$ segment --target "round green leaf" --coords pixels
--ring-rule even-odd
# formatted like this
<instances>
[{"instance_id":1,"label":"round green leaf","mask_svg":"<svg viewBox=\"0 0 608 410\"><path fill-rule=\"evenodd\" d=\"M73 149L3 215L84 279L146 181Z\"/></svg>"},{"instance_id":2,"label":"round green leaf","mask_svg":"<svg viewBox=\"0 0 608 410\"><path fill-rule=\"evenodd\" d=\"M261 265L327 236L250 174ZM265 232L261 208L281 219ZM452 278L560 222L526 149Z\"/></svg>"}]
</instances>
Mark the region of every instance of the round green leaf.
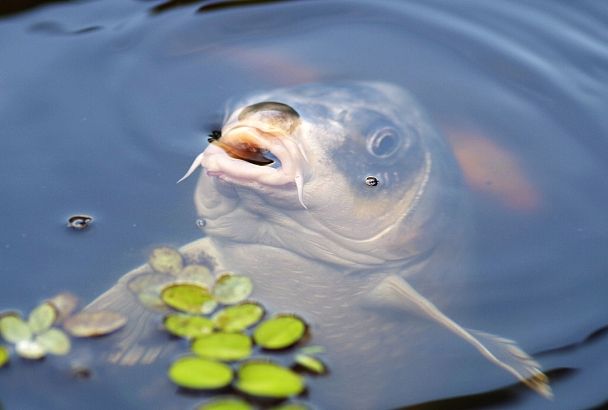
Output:
<instances>
[{"instance_id":1,"label":"round green leaf","mask_svg":"<svg viewBox=\"0 0 608 410\"><path fill-rule=\"evenodd\" d=\"M217 328L227 332L237 332L242 331L261 320L264 314L264 310L263 307L256 303L248 302L237 305L228 307L215 314L212 319Z\"/></svg>"},{"instance_id":2,"label":"round green leaf","mask_svg":"<svg viewBox=\"0 0 608 410\"><path fill-rule=\"evenodd\" d=\"M17 343L26 340L30 340L32 336L32 332L26 322L25 322L20 318L16 316L11 316L0 317L0 332L5 340L10 343Z\"/></svg>"},{"instance_id":3,"label":"round green leaf","mask_svg":"<svg viewBox=\"0 0 608 410\"><path fill-rule=\"evenodd\" d=\"M9 360L10 355L8 349L4 346L0 346L0 367L3 367Z\"/></svg>"},{"instance_id":4,"label":"round green leaf","mask_svg":"<svg viewBox=\"0 0 608 410\"><path fill-rule=\"evenodd\" d=\"M183 256L176 250L169 247L160 247L153 250L148 262L152 269L158 272L171 274L172 275L176 275L183 269Z\"/></svg>"},{"instance_id":5,"label":"round green leaf","mask_svg":"<svg viewBox=\"0 0 608 410\"><path fill-rule=\"evenodd\" d=\"M206 358L227 361L234 361L244 359L251 355L252 347L252 343L250 337L241 333L222 333L220 332L201 337L195 340L192 346L192 351L199 356Z\"/></svg>"},{"instance_id":6,"label":"round green leaf","mask_svg":"<svg viewBox=\"0 0 608 410\"><path fill-rule=\"evenodd\" d=\"M305 386L303 378L291 370L273 363L261 361L252 361L242 365L238 371L238 378L235 386L238 390L251 395L278 398L285 398L299 394L304 390Z\"/></svg>"},{"instance_id":7,"label":"round green leaf","mask_svg":"<svg viewBox=\"0 0 608 410\"><path fill-rule=\"evenodd\" d=\"M253 407L248 403L243 400L236 397L221 397L211 401L203 404L198 407L197 406L197 410L253 410Z\"/></svg>"},{"instance_id":8,"label":"round green leaf","mask_svg":"<svg viewBox=\"0 0 608 410\"><path fill-rule=\"evenodd\" d=\"M26 359L37 360L42 358L46 355L46 351L43 346L36 342L31 340L23 340L18 342L15 346L15 350L19 356Z\"/></svg>"},{"instance_id":9,"label":"round green leaf","mask_svg":"<svg viewBox=\"0 0 608 410\"><path fill-rule=\"evenodd\" d=\"M239 275L225 274L218 278L213 289L214 296L217 301L224 304L235 304L245 300L252 293L253 286L250 278L245 276Z\"/></svg>"},{"instance_id":10,"label":"round green leaf","mask_svg":"<svg viewBox=\"0 0 608 410\"><path fill-rule=\"evenodd\" d=\"M185 283L178 283L166 286L161 292L161 298L167 305L177 310L189 313L198 314L202 313L204 314L209 313L214 310L217 304L207 289L197 284Z\"/></svg>"},{"instance_id":11,"label":"round green leaf","mask_svg":"<svg viewBox=\"0 0 608 410\"><path fill-rule=\"evenodd\" d=\"M187 356L177 360L169 367L168 375L171 381L181 387L193 389L217 389L227 386L232 381L233 375L231 368L228 365L215 361L192 356Z\"/></svg>"},{"instance_id":12,"label":"round green leaf","mask_svg":"<svg viewBox=\"0 0 608 410\"><path fill-rule=\"evenodd\" d=\"M317 358L303 353L297 353L294 358L295 363L307 370L313 373L318 374L325 374L327 370L323 362Z\"/></svg>"},{"instance_id":13,"label":"round green leaf","mask_svg":"<svg viewBox=\"0 0 608 410\"><path fill-rule=\"evenodd\" d=\"M304 335L306 330L306 326L302 319L296 316L289 315L275 317L265 321L256 328L253 335L255 342L262 347L268 349L282 349L291 346L299 341Z\"/></svg>"},{"instance_id":14,"label":"round green leaf","mask_svg":"<svg viewBox=\"0 0 608 410\"><path fill-rule=\"evenodd\" d=\"M64 322L63 326L72 336L79 337L94 337L104 335L116 331L125 325L127 321L126 317L120 313L106 310L89 312L89 311L81 312L69 318Z\"/></svg>"},{"instance_id":15,"label":"round green leaf","mask_svg":"<svg viewBox=\"0 0 608 410\"><path fill-rule=\"evenodd\" d=\"M173 335L189 339L203 336L212 333L214 326L212 320L199 316L194 316L183 314L169 314L164 319L163 323L166 330Z\"/></svg>"},{"instance_id":16,"label":"round green leaf","mask_svg":"<svg viewBox=\"0 0 608 410\"><path fill-rule=\"evenodd\" d=\"M55 321L57 317L57 313L55 309L50 303L44 303L34 309L30 314L28 318L28 325L33 333L38 334L43 332L50 328Z\"/></svg>"},{"instance_id":17,"label":"round green leaf","mask_svg":"<svg viewBox=\"0 0 608 410\"><path fill-rule=\"evenodd\" d=\"M41 334L36 337L35 342L42 346L46 352L56 355L63 355L67 354L70 350L71 346L70 341L68 337L65 333L58 329L52 328Z\"/></svg>"},{"instance_id":18,"label":"round green leaf","mask_svg":"<svg viewBox=\"0 0 608 410\"><path fill-rule=\"evenodd\" d=\"M184 267L180 273L176 277L181 281L189 282L202 285L209 289L213 286L214 282L214 278L210 271L208 267L201 265L196 264L192 264Z\"/></svg>"}]
</instances>

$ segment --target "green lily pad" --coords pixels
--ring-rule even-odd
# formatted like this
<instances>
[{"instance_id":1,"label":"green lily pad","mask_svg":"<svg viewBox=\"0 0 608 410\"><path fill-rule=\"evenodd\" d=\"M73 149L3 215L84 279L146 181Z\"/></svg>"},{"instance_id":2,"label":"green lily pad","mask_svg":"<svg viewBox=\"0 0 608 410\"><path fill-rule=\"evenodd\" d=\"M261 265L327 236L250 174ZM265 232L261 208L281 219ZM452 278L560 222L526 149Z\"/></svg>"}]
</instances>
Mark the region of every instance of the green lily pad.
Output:
<instances>
[{"instance_id":1,"label":"green lily pad","mask_svg":"<svg viewBox=\"0 0 608 410\"><path fill-rule=\"evenodd\" d=\"M253 408L250 404L243 400L236 397L221 397L211 401L203 404L198 407L197 406L197 410L253 410Z\"/></svg>"},{"instance_id":2,"label":"green lily pad","mask_svg":"<svg viewBox=\"0 0 608 410\"><path fill-rule=\"evenodd\" d=\"M195 264L185 266L182 270L176 277L181 281L189 282L197 284L201 284L209 289L213 286L215 280L208 267L201 265Z\"/></svg>"},{"instance_id":3,"label":"green lily pad","mask_svg":"<svg viewBox=\"0 0 608 410\"><path fill-rule=\"evenodd\" d=\"M218 302L229 305L241 302L247 299L251 293L253 288L253 285L250 278L246 276L238 275L224 274L218 278L213 289L213 295Z\"/></svg>"},{"instance_id":4,"label":"green lily pad","mask_svg":"<svg viewBox=\"0 0 608 410\"><path fill-rule=\"evenodd\" d=\"M184 314L169 314L164 318L163 323L166 330L173 335L189 339L207 335L213 332L214 325L211 320L201 316L195 316Z\"/></svg>"},{"instance_id":5,"label":"green lily pad","mask_svg":"<svg viewBox=\"0 0 608 410\"><path fill-rule=\"evenodd\" d=\"M217 389L227 386L232 381L233 377L232 369L228 365L215 361L192 356L187 356L176 360L169 368L168 375L171 381L181 387L192 389Z\"/></svg>"},{"instance_id":6,"label":"green lily pad","mask_svg":"<svg viewBox=\"0 0 608 410\"><path fill-rule=\"evenodd\" d=\"M250 337L241 333L222 333L220 332L197 338L192 345L192 351L199 356L210 359L225 361L233 361L245 359L251 355L252 349L252 343Z\"/></svg>"},{"instance_id":7,"label":"green lily pad","mask_svg":"<svg viewBox=\"0 0 608 410\"><path fill-rule=\"evenodd\" d=\"M64 322L63 326L72 336L79 337L93 337L105 335L113 332L123 327L127 323L127 318L123 315L117 312L105 310L89 312L87 311L81 312L69 318Z\"/></svg>"},{"instance_id":8,"label":"green lily pad","mask_svg":"<svg viewBox=\"0 0 608 410\"><path fill-rule=\"evenodd\" d=\"M184 312L196 314L207 314L214 310L217 304L208 290L208 289L197 284L185 283L179 283L166 286L161 292L161 298L167 305L177 310Z\"/></svg>"},{"instance_id":9,"label":"green lily pad","mask_svg":"<svg viewBox=\"0 0 608 410\"><path fill-rule=\"evenodd\" d=\"M285 398L299 394L304 390L305 386L304 379L300 376L291 370L273 363L264 361L251 361L242 365L238 371L238 378L235 387L239 390L250 395L277 398Z\"/></svg>"},{"instance_id":10,"label":"green lily pad","mask_svg":"<svg viewBox=\"0 0 608 410\"><path fill-rule=\"evenodd\" d=\"M43 332L47 330L52 326L55 321L57 317L57 313L55 309L50 303L44 303L34 309L30 314L28 318L28 325L30 329L33 333L38 334Z\"/></svg>"},{"instance_id":11,"label":"green lily pad","mask_svg":"<svg viewBox=\"0 0 608 410\"><path fill-rule=\"evenodd\" d=\"M175 249L168 247L160 247L153 250L148 262L151 268L157 272L166 273L173 275L177 275L182 269L184 264L182 255Z\"/></svg>"},{"instance_id":12,"label":"green lily pad","mask_svg":"<svg viewBox=\"0 0 608 410\"><path fill-rule=\"evenodd\" d=\"M8 349L4 346L0 346L0 368L4 366L9 361L10 355Z\"/></svg>"},{"instance_id":13,"label":"green lily pad","mask_svg":"<svg viewBox=\"0 0 608 410\"><path fill-rule=\"evenodd\" d=\"M35 341L31 340L23 340L18 342L15 346L15 350L20 357L27 359L33 360L37 360L42 358L46 355L46 351L43 346Z\"/></svg>"},{"instance_id":14,"label":"green lily pad","mask_svg":"<svg viewBox=\"0 0 608 410\"><path fill-rule=\"evenodd\" d=\"M46 352L56 355L64 355L69 352L71 347L70 340L66 334L60 330L55 328L52 328L41 334L36 337L35 341L44 348Z\"/></svg>"},{"instance_id":15,"label":"green lily pad","mask_svg":"<svg viewBox=\"0 0 608 410\"><path fill-rule=\"evenodd\" d=\"M27 323L20 318L19 317L10 315L0 318L0 332L5 340L10 343L17 343L26 340L30 340L32 336L32 333Z\"/></svg>"},{"instance_id":16,"label":"green lily pad","mask_svg":"<svg viewBox=\"0 0 608 410\"><path fill-rule=\"evenodd\" d=\"M259 304L251 302L248 302L237 305L228 307L215 314L212 319L217 328L227 332L237 332L242 331L261 320L264 314L264 308Z\"/></svg>"},{"instance_id":17,"label":"green lily pad","mask_svg":"<svg viewBox=\"0 0 608 410\"><path fill-rule=\"evenodd\" d=\"M68 292L61 292L46 302L49 303L55 308L56 314L57 316L54 323L60 323L72 314L76 308L78 304L78 298L74 295Z\"/></svg>"},{"instance_id":18,"label":"green lily pad","mask_svg":"<svg viewBox=\"0 0 608 410\"><path fill-rule=\"evenodd\" d=\"M280 315L265 321L256 328L253 334L254 340L257 344L266 349L282 349L293 345L299 341L305 334L307 327L303 320L294 315Z\"/></svg>"},{"instance_id":19,"label":"green lily pad","mask_svg":"<svg viewBox=\"0 0 608 410\"><path fill-rule=\"evenodd\" d=\"M309 371L316 374L325 374L327 371L326 367L322 361L316 357L301 353L295 354L294 360L296 364Z\"/></svg>"}]
</instances>

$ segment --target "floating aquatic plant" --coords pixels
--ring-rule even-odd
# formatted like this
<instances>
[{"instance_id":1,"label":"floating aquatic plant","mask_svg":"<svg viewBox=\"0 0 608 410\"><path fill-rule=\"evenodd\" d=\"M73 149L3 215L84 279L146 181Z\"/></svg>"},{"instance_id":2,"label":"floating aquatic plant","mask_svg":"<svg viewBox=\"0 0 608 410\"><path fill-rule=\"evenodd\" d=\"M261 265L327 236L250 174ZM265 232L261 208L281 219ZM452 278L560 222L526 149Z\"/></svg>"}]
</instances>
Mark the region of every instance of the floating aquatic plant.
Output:
<instances>
[{"instance_id":1,"label":"floating aquatic plant","mask_svg":"<svg viewBox=\"0 0 608 410\"><path fill-rule=\"evenodd\" d=\"M175 249L168 247L160 247L153 250L148 262L150 266L154 271L173 275L177 275L182 270L184 263L182 255Z\"/></svg>"},{"instance_id":2,"label":"floating aquatic plant","mask_svg":"<svg viewBox=\"0 0 608 410\"><path fill-rule=\"evenodd\" d=\"M179 314L170 314L166 316L163 321L163 324L166 330L173 335L188 339L192 339L210 334L213 332L214 324L210 319L204 317L178 313Z\"/></svg>"},{"instance_id":3,"label":"floating aquatic plant","mask_svg":"<svg viewBox=\"0 0 608 410\"><path fill-rule=\"evenodd\" d=\"M188 313L197 314L203 314L212 312L217 305L217 303L207 288L198 284L188 283L171 284L162 289L161 294L162 300L169 306L177 310Z\"/></svg>"},{"instance_id":4,"label":"floating aquatic plant","mask_svg":"<svg viewBox=\"0 0 608 410\"><path fill-rule=\"evenodd\" d=\"M0 367L2 367L6 365L8 363L10 355L8 349L4 346L0 346Z\"/></svg>"},{"instance_id":5,"label":"floating aquatic plant","mask_svg":"<svg viewBox=\"0 0 608 410\"><path fill-rule=\"evenodd\" d=\"M321 375L326 373L327 371L326 367L323 362L319 359L313 356L303 353L299 353L294 356L295 363L310 372Z\"/></svg>"},{"instance_id":6,"label":"floating aquatic plant","mask_svg":"<svg viewBox=\"0 0 608 410\"><path fill-rule=\"evenodd\" d=\"M240 398L231 396L225 397L220 397L211 401L204 403L197 408L197 410L253 410L253 407L248 403Z\"/></svg>"},{"instance_id":7,"label":"floating aquatic plant","mask_svg":"<svg viewBox=\"0 0 608 410\"><path fill-rule=\"evenodd\" d=\"M305 383L303 378L291 370L272 362L255 360L245 363L237 370L237 379L235 386L238 390L251 395L275 398L286 398L300 394L305 389Z\"/></svg>"},{"instance_id":8,"label":"floating aquatic plant","mask_svg":"<svg viewBox=\"0 0 608 410\"><path fill-rule=\"evenodd\" d=\"M227 365L217 361L205 359L194 356L186 356L175 361L170 367L168 373L170 380L181 387L192 389L200 389L204 390L211 389L218 389L226 386L230 384L233 378L233 373L231 368Z\"/></svg>"},{"instance_id":9,"label":"floating aquatic plant","mask_svg":"<svg viewBox=\"0 0 608 410\"><path fill-rule=\"evenodd\" d=\"M237 361L250 357L252 350L252 342L249 336L242 333L228 333L220 332L197 338L192 345L192 351L197 355L206 358L224 361Z\"/></svg>"},{"instance_id":10,"label":"floating aquatic plant","mask_svg":"<svg viewBox=\"0 0 608 410\"><path fill-rule=\"evenodd\" d=\"M238 332L244 330L260 321L264 314L264 309L260 304L253 302L247 302L228 307L216 313L212 319L214 324L217 328L227 332Z\"/></svg>"},{"instance_id":11,"label":"floating aquatic plant","mask_svg":"<svg viewBox=\"0 0 608 410\"><path fill-rule=\"evenodd\" d=\"M213 289L213 295L218 302L229 305L241 302L247 299L252 292L253 286L251 279L249 277L241 275L236 275L225 273L217 279Z\"/></svg>"},{"instance_id":12,"label":"floating aquatic plant","mask_svg":"<svg viewBox=\"0 0 608 410\"><path fill-rule=\"evenodd\" d=\"M15 344L15 350L20 357L34 360L43 358L47 354L64 355L69 352L71 345L68 336L60 330L52 327L57 318L57 311L50 303L45 302L33 310L25 321L16 314L10 314L0 318L0 332L2 336L7 342Z\"/></svg>"},{"instance_id":13,"label":"floating aquatic plant","mask_svg":"<svg viewBox=\"0 0 608 410\"><path fill-rule=\"evenodd\" d=\"M263 348L268 349L283 349L291 346L298 342L305 334L306 330L306 326L303 320L294 315L278 315L261 323L255 330L253 334L254 341Z\"/></svg>"},{"instance_id":14,"label":"floating aquatic plant","mask_svg":"<svg viewBox=\"0 0 608 410\"><path fill-rule=\"evenodd\" d=\"M123 315L117 312L105 310L99 311L84 311L77 314L66 319L63 325L66 330L73 336L78 337L95 337L105 335L113 332L123 327L127 322L127 318Z\"/></svg>"}]
</instances>

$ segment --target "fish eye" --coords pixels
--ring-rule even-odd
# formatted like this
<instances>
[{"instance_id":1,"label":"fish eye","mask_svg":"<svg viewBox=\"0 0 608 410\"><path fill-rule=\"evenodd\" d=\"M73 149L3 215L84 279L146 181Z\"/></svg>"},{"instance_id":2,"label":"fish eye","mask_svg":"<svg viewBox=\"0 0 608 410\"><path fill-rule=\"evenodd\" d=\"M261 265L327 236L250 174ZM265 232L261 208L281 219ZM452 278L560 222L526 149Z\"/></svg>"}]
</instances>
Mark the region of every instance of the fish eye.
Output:
<instances>
[{"instance_id":1,"label":"fish eye","mask_svg":"<svg viewBox=\"0 0 608 410\"><path fill-rule=\"evenodd\" d=\"M401 147L401 136L392 128L383 128L376 132L369 138L368 137L367 146L368 152L374 156L380 158L387 158L393 155Z\"/></svg>"}]
</instances>

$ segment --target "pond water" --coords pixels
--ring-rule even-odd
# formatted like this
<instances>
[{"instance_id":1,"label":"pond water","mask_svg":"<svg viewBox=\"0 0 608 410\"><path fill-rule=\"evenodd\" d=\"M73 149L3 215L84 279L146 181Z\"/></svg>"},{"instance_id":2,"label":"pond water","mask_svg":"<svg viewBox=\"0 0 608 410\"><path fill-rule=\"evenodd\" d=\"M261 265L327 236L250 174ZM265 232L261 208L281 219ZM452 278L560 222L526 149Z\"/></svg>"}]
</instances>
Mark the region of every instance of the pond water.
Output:
<instances>
[{"instance_id":1,"label":"pond water","mask_svg":"<svg viewBox=\"0 0 608 410\"><path fill-rule=\"evenodd\" d=\"M364 407L379 408L589 408L606 403L608 300L608 213L608 115L608 7L600 1L466 1L323 1L234 3L106 0L74 2L9 2L0 6L0 224L0 298L2 308L29 311L45 298L67 289L88 302L110 286L123 274L143 262L154 245L165 244L179 246L200 237L192 196L196 178L175 185L213 130L221 127L226 101L257 90L310 82L346 80L379 80L397 83L412 92L450 143L465 175L472 207L470 229L472 268L453 289L444 289L445 301L435 301L461 324L512 338L538 359L551 378L555 398L550 402L519 386L463 342L440 331L429 331L420 355L428 360L415 376ZM0 401L7 409L115 408L192 408L204 396L179 393L165 377L168 360L148 367L121 368L97 364L90 379L73 378L69 356L32 363L14 359L10 367L0 370ZM306 400L318 408L341 408L340 400L323 391L329 377L312 379ZM65 228L69 216L83 213L94 216L92 228L76 233ZM94 363L96 341L75 342L86 363ZM409 366L406 358L395 366Z\"/></svg>"}]
</instances>

